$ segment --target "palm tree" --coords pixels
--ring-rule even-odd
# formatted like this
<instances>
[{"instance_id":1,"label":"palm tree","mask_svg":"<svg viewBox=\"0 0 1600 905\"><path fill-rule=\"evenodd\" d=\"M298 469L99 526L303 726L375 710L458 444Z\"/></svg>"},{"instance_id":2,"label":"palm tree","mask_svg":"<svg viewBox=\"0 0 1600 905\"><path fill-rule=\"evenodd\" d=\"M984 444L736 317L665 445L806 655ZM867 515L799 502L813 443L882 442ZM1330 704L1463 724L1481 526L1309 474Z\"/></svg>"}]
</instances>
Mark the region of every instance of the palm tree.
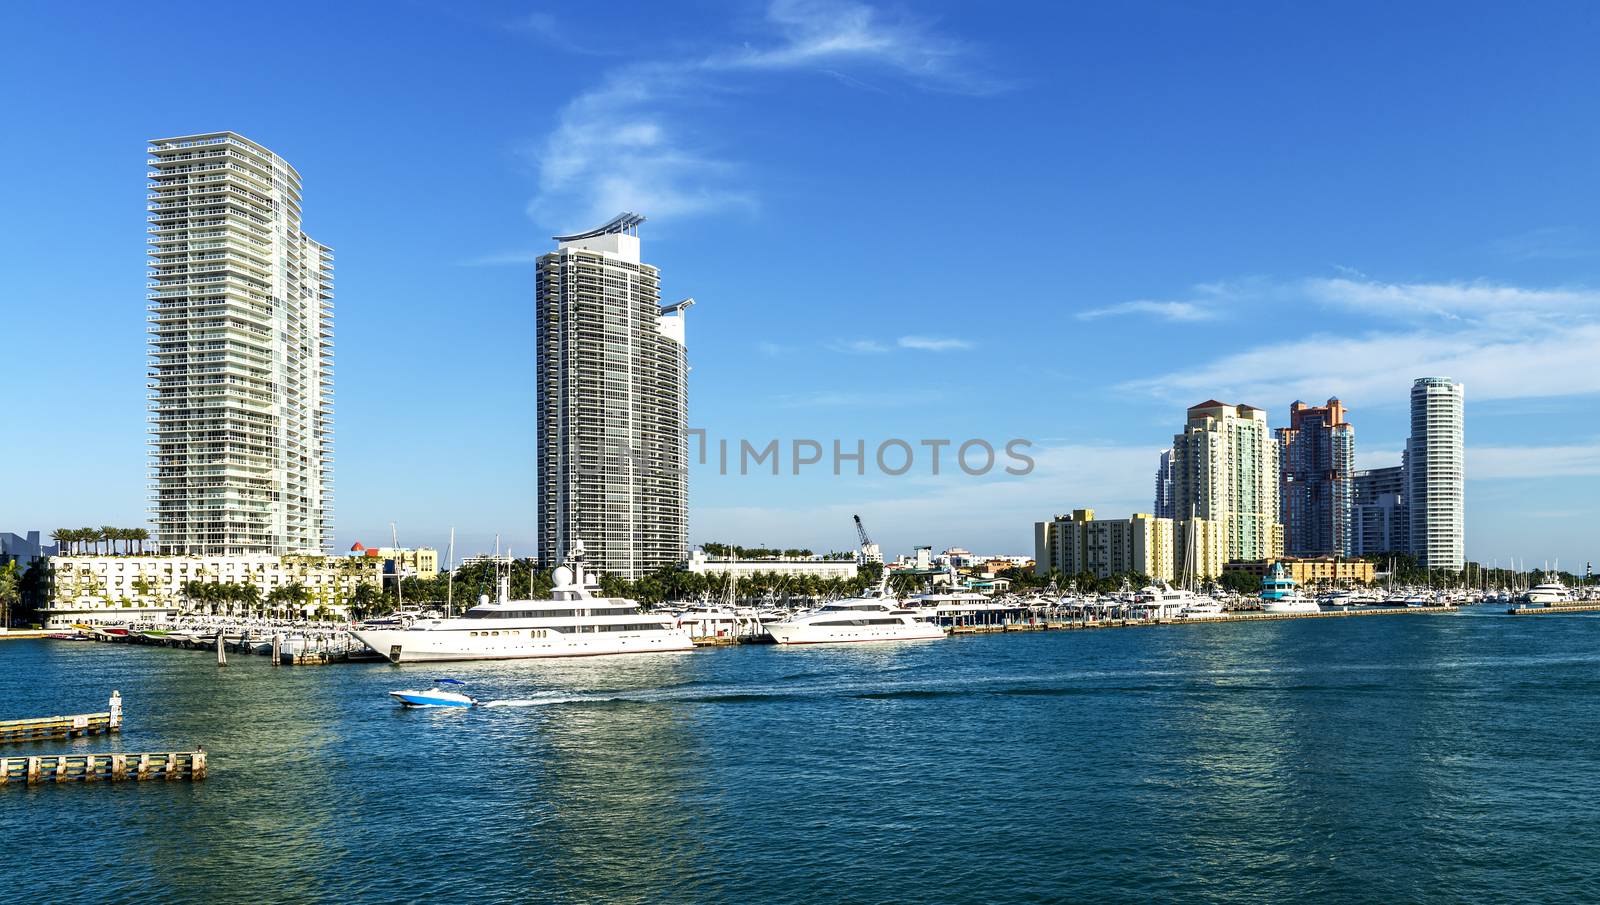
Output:
<instances>
[{"instance_id":1,"label":"palm tree","mask_svg":"<svg viewBox=\"0 0 1600 905\"><path fill-rule=\"evenodd\" d=\"M111 526L102 526L99 530L100 539L106 541L107 553L113 555L116 553L116 541L120 538L121 529Z\"/></svg>"},{"instance_id":2,"label":"palm tree","mask_svg":"<svg viewBox=\"0 0 1600 905\"><path fill-rule=\"evenodd\" d=\"M72 538L72 529L58 528L53 531L50 536L51 540L55 542L59 553L66 554L71 554L70 546Z\"/></svg>"},{"instance_id":3,"label":"palm tree","mask_svg":"<svg viewBox=\"0 0 1600 905\"><path fill-rule=\"evenodd\" d=\"M138 544L139 555L143 555L145 551L144 543L150 539L150 532L144 528L136 528L129 531L130 539L136 541Z\"/></svg>"},{"instance_id":4,"label":"palm tree","mask_svg":"<svg viewBox=\"0 0 1600 905\"><path fill-rule=\"evenodd\" d=\"M0 566L0 632L10 627L12 610L20 601L20 574L16 559L10 559Z\"/></svg>"}]
</instances>

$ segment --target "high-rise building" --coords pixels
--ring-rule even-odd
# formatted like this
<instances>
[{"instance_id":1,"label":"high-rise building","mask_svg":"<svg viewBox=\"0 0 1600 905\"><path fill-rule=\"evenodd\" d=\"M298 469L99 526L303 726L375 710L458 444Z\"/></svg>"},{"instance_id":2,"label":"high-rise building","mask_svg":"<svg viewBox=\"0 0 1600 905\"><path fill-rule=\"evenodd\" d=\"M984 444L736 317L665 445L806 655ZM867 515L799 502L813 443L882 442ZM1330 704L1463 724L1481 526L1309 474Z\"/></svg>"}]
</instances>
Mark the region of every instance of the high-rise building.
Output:
<instances>
[{"instance_id":1,"label":"high-rise building","mask_svg":"<svg viewBox=\"0 0 1600 905\"><path fill-rule=\"evenodd\" d=\"M1154 515L1160 518L1174 518L1173 489L1173 451L1169 448L1161 453L1155 478Z\"/></svg>"},{"instance_id":2,"label":"high-rise building","mask_svg":"<svg viewBox=\"0 0 1600 905\"><path fill-rule=\"evenodd\" d=\"M1283 533L1279 518L1279 447L1268 428L1266 411L1247 405L1232 405L1210 400L1188 408L1186 428L1173 439L1173 497L1176 550L1190 549L1184 526L1193 518L1212 523L1220 541L1222 556L1228 561L1275 559L1283 554Z\"/></svg>"},{"instance_id":3,"label":"high-rise building","mask_svg":"<svg viewBox=\"0 0 1600 905\"><path fill-rule=\"evenodd\" d=\"M1409 547L1422 567L1459 571L1464 565L1464 512L1463 385L1442 377L1416 378L1410 391L1411 427L1405 455L1406 502L1409 520Z\"/></svg>"},{"instance_id":4,"label":"high-rise building","mask_svg":"<svg viewBox=\"0 0 1600 905\"><path fill-rule=\"evenodd\" d=\"M332 252L301 230L301 182L295 169L267 148L231 131L152 140L148 148L149 357L153 515L161 553L207 555L326 553L332 545Z\"/></svg>"},{"instance_id":5,"label":"high-rise building","mask_svg":"<svg viewBox=\"0 0 1600 905\"><path fill-rule=\"evenodd\" d=\"M1290 406L1290 426L1276 430L1280 451L1280 520L1284 527L1285 555L1307 557L1328 555L1349 556L1352 550L1351 523L1353 499L1352 477L1355 457L1355 431L1345 418L1346 410L1338 398L1330 398L1325 406L1311 406L1298 400Z\"/></svg>"},{"instance_id":6,"label":"high-rise building","mask_svg":"<svg viewBox=\"0 0 1600 905\"><path fill-rule=\"evenodd\" d=\"M654 570L683 563L687 557L687 456L685 316L692 299L660 307L659 270L641 262L638 226L645 218L628 212L597 228L580 234L556 237L558 249L539 258L536 279L537 350L538 502L540 558L554 565L581 541L590 569L634 579Z\"/></svg>"},{"instance_id":7,"label":"high-rise building","mask_svg":"<svg viewBox=\"0 0 1600 905\"><path fill-rule=\"evenodd\" d=\"M1409 523L1405 500L1404 470L1401 465L1383 468L1354 471L1353 476L1352 555L1361 556L1408 552Z\"/></svg>"}]
</instances>

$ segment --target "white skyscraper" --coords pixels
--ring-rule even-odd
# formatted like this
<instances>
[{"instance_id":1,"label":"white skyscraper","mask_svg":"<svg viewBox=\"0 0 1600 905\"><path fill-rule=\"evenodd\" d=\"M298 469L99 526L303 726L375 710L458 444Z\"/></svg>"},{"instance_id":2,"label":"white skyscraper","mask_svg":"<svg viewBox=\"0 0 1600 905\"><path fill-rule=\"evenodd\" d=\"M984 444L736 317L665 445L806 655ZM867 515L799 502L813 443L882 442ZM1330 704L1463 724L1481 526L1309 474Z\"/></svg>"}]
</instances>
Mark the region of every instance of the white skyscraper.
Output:
<instances>
[{"instance_id":1,"label":"white skyscraper","mask_svg":"<svg viewBox=\"0 0 1600 905\"><path fill-rule=\"evenodd\" d=\"M658 269L641 261L637 228L644 218L628 212L589 232L557 237L558 249L539 258L536 279L539 557L550 565L561 560L581 541L590 568L634 580L654 570L681 564L687 559L687 442L684 313L692 299L661 307Z\"/></svg>"},{"instance_id":2,"label":"white skyscraper","mask_svg":"<svg viewBox=\"0 0 1600 905\"><path fill-rule=\"evenodd\" d=\"M275 153L233 132L219 132L153 140L149 144L149 356L153 514L161 552L211 555L324 553L332 546L332 251L301 232L299 174Z\"/></svg>"},{"instance_id":3,"label":"white skyscraper","mask_svg":"<svg viewBox=\"0 0 1600 905\"><path fill-rule=\"evenodd\" d=\"M1459 571L1464 565L1464 450L1463 385L1439 376L1415 379L1411 392L1411 429L1405 452L1406 503L1410 522L1409 547L1421 566Z\"/></svg>"}]
</instances>

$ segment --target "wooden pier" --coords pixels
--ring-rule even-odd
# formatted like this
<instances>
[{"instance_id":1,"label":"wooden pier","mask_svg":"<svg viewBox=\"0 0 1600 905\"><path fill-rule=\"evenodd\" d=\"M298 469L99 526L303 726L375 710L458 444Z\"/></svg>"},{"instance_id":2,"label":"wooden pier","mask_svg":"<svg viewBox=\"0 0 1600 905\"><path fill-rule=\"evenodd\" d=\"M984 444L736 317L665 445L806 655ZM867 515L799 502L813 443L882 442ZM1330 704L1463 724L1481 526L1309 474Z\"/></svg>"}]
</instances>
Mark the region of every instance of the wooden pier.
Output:
<instances>
[{"instance_id":1,"label":"wooden pier","mask_svg":"<svg viewBox=\"0 0 1600 905\"><path fill-rule=\"evenodd\" d=\"M1169 625L1198 625L1219 623L1355 617L1400 614L1433 614L1456 612L1454 607L1378 607L1374 608L1343 610L1330 610L1317 613L1273 613L1238 611L1210 617L1154 619L1121 618L1082 620L1061 620L961 625L952 626L949 633L956 635L1004 633L1011 632L1073 630Z\"/></svg>"},{"instance_id":2,"label":"wooden pier","mask_svg":"<svg viewBox=\"0 0 1600 905\"><path fill-rule=\"evenodd\" d=\"M1571 613L1600 611L1600 601L1585 602L1534 606L1520 605L1507 610L1508 615L1537 615L1559 613Z\"/></svg>"},{"instance_id":3,"label":"wooden pier","mask_svg":"<svg viewBox=\"0 0 1600 905\"><path fill-rule=\"evenodd\" d=\"M206 753L202 748L191 752L74 754L0 757L0 785L109 781L202 781L206 775Z\"/></svg>"},{"instance_id":4,"label":"wooden pier","mask_svg":"<svg viewBox=\"0 0 1600 905\"><path fill-rule=\"evenodd\" d=\"M119 692L113 691L107 712L0 721L0 743L64 739L119 731L122 723L122 704Z\"/></svg>"}]
</instances>

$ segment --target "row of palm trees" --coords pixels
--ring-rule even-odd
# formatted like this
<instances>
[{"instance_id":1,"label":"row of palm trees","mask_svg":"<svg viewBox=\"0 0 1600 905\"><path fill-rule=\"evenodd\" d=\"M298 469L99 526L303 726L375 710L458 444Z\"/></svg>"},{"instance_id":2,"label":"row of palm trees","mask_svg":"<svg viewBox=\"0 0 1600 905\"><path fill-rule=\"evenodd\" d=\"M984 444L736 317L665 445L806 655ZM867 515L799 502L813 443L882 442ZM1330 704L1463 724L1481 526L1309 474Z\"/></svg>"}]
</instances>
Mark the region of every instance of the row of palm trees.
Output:
<instances>
[{"instance_id":1,"label":"row of palm trees","mask_svg":"<svg viewBox=\"0 0 1600 905\"><path fill-rule=\"evenodd\" d=\"M143 554L144 544L152 538L150 532L143 528L121 528L113 526L103 526L99 528L56 529L50 537L64 553L123 554L134 552L134 545L137 544L137 552ZM119 542L123 546L118 550Z\"/></svg>"},{"instance_id":2,"label":"row of palm trees","mask_svg":"<svg viewBox=\"0 0 1600 905\"><path fill-rule=\"evenodd\" d=\"M263 597L260 588L254 584L190 581L183 584L183 595L191 609L203 609L212 615L275 616L286 617L300 614L313 597L310 591L299 583L293 583L273 589Z\"/></svg>"}]
</instances>

